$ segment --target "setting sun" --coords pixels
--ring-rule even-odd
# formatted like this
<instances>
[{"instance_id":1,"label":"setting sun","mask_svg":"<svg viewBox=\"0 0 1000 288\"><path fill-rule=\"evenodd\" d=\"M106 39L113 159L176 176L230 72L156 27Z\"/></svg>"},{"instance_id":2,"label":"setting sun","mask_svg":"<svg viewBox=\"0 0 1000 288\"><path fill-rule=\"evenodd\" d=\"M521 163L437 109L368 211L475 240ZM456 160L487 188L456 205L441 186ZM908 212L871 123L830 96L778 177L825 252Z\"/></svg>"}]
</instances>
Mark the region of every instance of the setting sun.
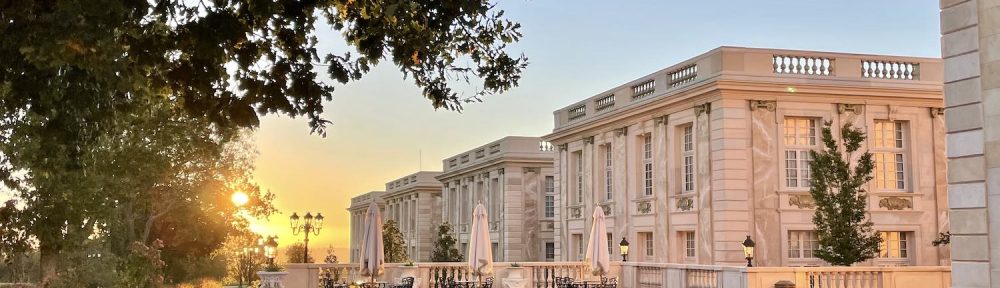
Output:
<instances>
[{"instance_id":1,"label":"setting sun","mask_svg":"<svg viewBox=\"0 0 1000 288\"><path fill-rule=\"evenodd\" d=\"M245 205L249 200L249 199L248 195L243 192L239 191L232 194L231 200L233 204L239 207Z\"/></svg>"}]
</instances>

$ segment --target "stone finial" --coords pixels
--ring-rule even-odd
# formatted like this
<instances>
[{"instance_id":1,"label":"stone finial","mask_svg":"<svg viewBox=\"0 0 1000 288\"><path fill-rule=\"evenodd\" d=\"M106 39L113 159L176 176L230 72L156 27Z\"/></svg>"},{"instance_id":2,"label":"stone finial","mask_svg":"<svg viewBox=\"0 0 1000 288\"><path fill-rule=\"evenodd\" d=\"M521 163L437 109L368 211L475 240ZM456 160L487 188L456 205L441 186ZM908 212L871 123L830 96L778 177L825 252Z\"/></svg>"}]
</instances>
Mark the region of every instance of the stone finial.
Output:
<instances>
[{"instance_id":1,"label":"stone finial","mask_svg":"<svg viewBox=\"0 0 1000 288\"><path fill-rule=\"evenodd\" d=\"M774 112L776 108L776 101L770 100L750 100L750 109L751 111L755 111L759 109L765 109L770 112Z\"/></svg>"}]
</instances>

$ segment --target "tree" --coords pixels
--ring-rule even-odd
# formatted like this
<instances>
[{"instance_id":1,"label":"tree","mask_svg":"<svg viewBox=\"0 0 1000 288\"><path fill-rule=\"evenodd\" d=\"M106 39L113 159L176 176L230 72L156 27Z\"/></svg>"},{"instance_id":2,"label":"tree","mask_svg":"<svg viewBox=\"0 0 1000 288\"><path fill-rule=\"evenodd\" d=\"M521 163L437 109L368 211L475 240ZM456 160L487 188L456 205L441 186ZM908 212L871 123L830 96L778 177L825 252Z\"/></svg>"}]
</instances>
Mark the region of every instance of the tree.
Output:
<instances>
[{"instance_id":1,"label":"tree","mask_svg":"<svg viewBox=\"0 0 1000 288\"><path fill-rule=\"evenodd\" d=\"M252 287L254 282L257 277L256 272L261 271L266 262L263 253L261 245L260 236L248 233L230 236L225 243L224 248L220 251L226 254L228 264L227 271L228 280L236 283L242 288L245 284Z\"/></svg>"},{"instance_id":2,"label":"tree","mask_svg":"<svg viewBox=\"0 0 1000 288\"><path fill-rule=\"evenodd\" d=\"M388 220L383 225L383 242L385 262L388 263L401 263L409 261L408 251L405 242L404 237L398 227L398 224L393 220Z\"/></svg>"},{"instance_id":3,"label":"tree","mask_svg":"<svg viewBox=\"0 0 1000 288\"><path fill-rule=\"evenodd\" d=\"M329 283L336 283L344 281L343 276L345 272L346 272L344 268L330 267L332 268L323 268L321 278L325 281L329 281ZM327 249L327 254L324 259L324 263L331 264L339 264L339 259L335 253L332 244Z\"/></svg>"},{"instance_id":4,"label":"tree","mask_svg":"<svg viewBox=\"0 0 1000 288\"><path fill-rule=\"evenodd\" d=\"M810 165L811 177L810 193L816 203L816 209L813 219L817 231L819 248L815 256L833 265L847 266L873 258L879 252L880 236L873 228L873 224L867 214L867 194L864 187L872 178L872 171L875 165L870 152L864 152L853 166L850 162L866 137L864 132L848 123L841 128L841 136L843 143L839 144L834 140L831 130L831 122L826 122L822 130L822 141L825 148L821 151L810 151L812 161Z\"/></svg>"},{"instance_id":5,"label":"tree","mask_svg":"<svg viewBox=\"0 0 1000 288\"><path fill-rule=\"evenodd\" d=\"M482 95L504 92L517 85L528 59L507 55L506 46L520 39L519 25L508 20L487 1L422 1L396 2L336 0L306 1L250 1L244 0L184 1L49 0L45 1L0 1L0 111L0 179L23 202L26 219L19 224L38 244L43 285L56 275L62 253L81 249L81 244L96 233L121 237L104 242L114 253L129 254L133 242L151 243L152 235L167 236L182 222L165 219L187 211L169 205L182 202L178 195L195 195L204 189L192 189L147 202L164 189L177 189L169 180L184 179L189 167L170 161L187 152L184 139L170 142L168 130L207 133L210 137L192 139L224 144L237 127L255 127L261 114L305 116L314 132L324 135L323 102L332 99L334 86L319 80L318 65L341 84L358 79L386 57L419 87L435 108L460 110L462 103L479 100ZM326 20L357 53L318 55L316 20ZM470 76L483 80L479 91L461 99L449 79L468 80ZM180 125L166 125L155 140L129 129L136 125L155 130L165 116ZM166 146L149 145L148 158L132 156L130 150L141 151L151 140ZM223 215L215 205L192 216ZM211 237L204 248L218 247L225 237ZM164 240L164 257L168 257L176 242ZM200 224L216 224L215 219L195 218ZM207 249L192 249L203 254Z\"/></svg>"},{"instance_id":6,"label":"tree","mask_svg":"<svg viewBox=\"0 0 1000 288\"><path fill-rule=\"evenodd\" d=\"M305 245L301 242L297 242L288 246L285 251L286 259L286 263L315 263L311 254L308 259L304 259Z\"/></svg>"},{"instance_id":7,"label":"tree","mask_svg":"<svg viewBox=\"0 0 1000 288\"><path fill-rule=\"evenodd\" d=\"M459 250L455 247L457 240L452 235L452 226L446 222L439 225L437 238L431 258L431 261L436 262L459 262L463 261L463 257Z\"/></svg>"}]
</instances>

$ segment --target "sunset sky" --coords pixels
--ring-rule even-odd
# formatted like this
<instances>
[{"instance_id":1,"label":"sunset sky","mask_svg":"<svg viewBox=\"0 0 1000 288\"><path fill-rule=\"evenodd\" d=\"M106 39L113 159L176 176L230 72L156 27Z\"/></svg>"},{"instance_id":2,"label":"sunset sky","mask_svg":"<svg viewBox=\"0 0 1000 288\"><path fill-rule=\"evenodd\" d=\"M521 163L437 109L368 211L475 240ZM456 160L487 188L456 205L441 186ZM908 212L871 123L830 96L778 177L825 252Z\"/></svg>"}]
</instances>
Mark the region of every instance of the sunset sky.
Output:
<instances>
[{"instance_id":1,"label":"sunset sky","mask_svg":"<svg viewBox=\"0 0 1000 288\"><path fill-rule=\"evenodd\" d=\"M509 93L485 98L485 103L467 104L463 113L433 109L415 86L390 63L383 63L359 81L337 86L333 101L326 103L325 117L333 122L326 138L310 134L306 120L268 115L255 133L258 152L256 179L262 188L277 193L276 206L282 213L256 225L260 232L279 235L282 246L301 240L301 236L291 236L287 217L293 212L322 212L327 220L320 236L309 240L314 259L321 260L328 245L333 245L341 259L347 261L349 217L346 211L351 197L370 191L384 189L384 183L419 170L440 170L442 159L508 135L541 136L553 129L552 112L578 100L720 46L738 46L940 57L938 1L926 0L869 1L587 1L515 0L498 2L509 19L522 23L524 38L510 50L524 53L531 61L519 86ZM320 51L341 53L348 50L338 35L323 27L320 39Z\"/></svg>"}]
</instances>

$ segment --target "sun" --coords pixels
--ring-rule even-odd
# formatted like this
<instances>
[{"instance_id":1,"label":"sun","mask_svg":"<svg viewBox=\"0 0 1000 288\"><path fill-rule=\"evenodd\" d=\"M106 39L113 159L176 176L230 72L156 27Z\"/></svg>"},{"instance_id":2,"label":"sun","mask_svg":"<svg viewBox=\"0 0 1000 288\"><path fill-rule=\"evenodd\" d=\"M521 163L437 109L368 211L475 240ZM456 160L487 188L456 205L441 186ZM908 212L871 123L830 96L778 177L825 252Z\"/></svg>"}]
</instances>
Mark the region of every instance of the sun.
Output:
<instances>
[{"instance_id":1,"label":"sun","mask_svg":"<svg viewBox=\"0 0 1000 288\"><path fill-rule=\"evenodd\" d=\"M246 204L249 200L249 199L248 195L243 192L239 191L237 191L231 196L231 200L236 207L240 207Z\"/></svg>"}]
</instances>

